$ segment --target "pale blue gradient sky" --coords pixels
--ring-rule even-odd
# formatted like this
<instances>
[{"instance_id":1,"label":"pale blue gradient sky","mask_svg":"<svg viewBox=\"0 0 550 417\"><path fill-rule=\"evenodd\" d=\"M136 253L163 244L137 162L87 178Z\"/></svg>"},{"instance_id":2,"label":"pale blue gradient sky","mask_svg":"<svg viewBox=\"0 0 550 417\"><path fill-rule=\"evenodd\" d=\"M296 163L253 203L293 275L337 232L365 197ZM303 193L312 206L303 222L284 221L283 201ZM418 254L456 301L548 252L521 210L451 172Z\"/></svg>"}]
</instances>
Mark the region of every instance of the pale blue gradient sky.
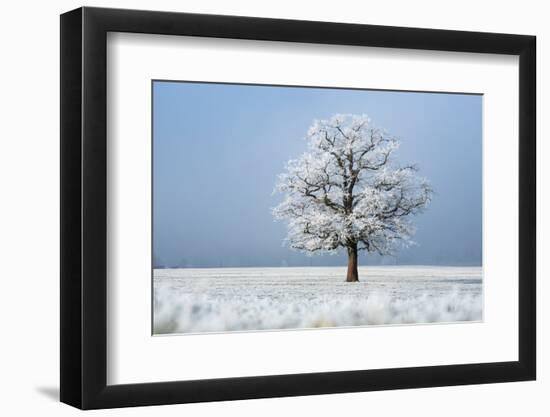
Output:
<instances>
[{"instance_id":1,"label":"pale blue gradient sky","mask_svg":"<svg viewBox=\"0 0 550 417\"><path fill-rule=\"evenodd\" d=\"M401 250L396 258L361 255L360 264L481 265L482 237L482 96L449 94L211 84L155 81L153 88L154 113L153 146L154 156L153 183L153 246L157 265L207 267L333 265L345 265L345 255L305 256L281 245L287 230L284 222L274 222L270 211L283 197L272 194L277 175L283 171L287 160L298 156L306 149L305 134L314 119L328 118L336 113L367 113L377 125L386 129L402 141L397 158L403 163L417 162L421 174L430 179L436 194L426 212L414 218L417 229L416 246Z\"/></svg>"}]
</instances>

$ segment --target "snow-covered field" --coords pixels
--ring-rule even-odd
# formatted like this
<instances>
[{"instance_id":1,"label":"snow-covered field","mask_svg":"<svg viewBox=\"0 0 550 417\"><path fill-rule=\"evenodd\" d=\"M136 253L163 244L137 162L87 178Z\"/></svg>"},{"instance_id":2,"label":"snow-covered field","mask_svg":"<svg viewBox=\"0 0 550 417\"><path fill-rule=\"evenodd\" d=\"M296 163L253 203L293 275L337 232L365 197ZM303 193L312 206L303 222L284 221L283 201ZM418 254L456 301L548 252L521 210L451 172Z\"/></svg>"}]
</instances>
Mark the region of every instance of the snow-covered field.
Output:
<instances>
[{"instance_id":1,"label":"snow-covered field","mask_svg":"<svg viewBox=\"0 0 550 417\"><path fill-rule=\"evenodd\" d=\"M154 274L154 334L241 331L417 323L476 321L482 320L482 272L480 267L376 266L359 268L360 283L344 283L346 269L337 267L173 269L155 269Z\"/></svg>"}]
</instances>

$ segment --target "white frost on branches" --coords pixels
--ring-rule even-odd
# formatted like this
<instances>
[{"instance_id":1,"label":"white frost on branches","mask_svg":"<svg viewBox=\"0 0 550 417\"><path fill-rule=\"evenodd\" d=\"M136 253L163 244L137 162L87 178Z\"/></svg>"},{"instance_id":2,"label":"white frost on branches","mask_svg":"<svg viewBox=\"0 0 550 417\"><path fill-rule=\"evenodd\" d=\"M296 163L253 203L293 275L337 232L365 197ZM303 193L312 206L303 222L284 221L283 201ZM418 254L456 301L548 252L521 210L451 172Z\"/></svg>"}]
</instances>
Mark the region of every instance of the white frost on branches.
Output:
<instances>
[{"instance_id":1,"label":"white frost on branches","mask_svg":"<svg viewBox=\"0 0 550 417\"><path fill-rule=\"evenodd\" d=\"M412 243L411 238L415 231L409 217L421 211L430 202L432 190L428 181L417 175L418 168L414 165L400 166L394 158L400 142L375 126L367 115L336 115L328 120L316 120L307 132L308 149L300 158L288 161L286 172L279 176L276 190L285 194L285 200L272 210L275 218L288 221L287 241L291 248L307 252L335 252L342 248L354 248L391 256L399 245L407 246Z\"/></svg>"}]
</instances>

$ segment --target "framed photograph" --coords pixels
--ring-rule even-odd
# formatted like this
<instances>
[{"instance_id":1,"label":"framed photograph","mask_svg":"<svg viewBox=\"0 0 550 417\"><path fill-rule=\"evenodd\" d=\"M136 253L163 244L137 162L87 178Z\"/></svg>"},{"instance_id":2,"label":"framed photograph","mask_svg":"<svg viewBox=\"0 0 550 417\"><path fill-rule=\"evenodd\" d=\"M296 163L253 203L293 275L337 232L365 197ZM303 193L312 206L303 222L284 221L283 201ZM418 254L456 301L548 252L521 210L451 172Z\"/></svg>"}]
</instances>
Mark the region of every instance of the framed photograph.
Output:
<instances>
[{"instance_id":1,"label":"framed photograph","mask_svg":"<svg viewBox=\"0 0 550 417\"><path fill-rule=\"evenodd\" d=\"M61 15L61 402L87 409L533 380L536 375L535 37L531 36L212 15L92 8L85 7Z\"/></svg>"}]
</instances>

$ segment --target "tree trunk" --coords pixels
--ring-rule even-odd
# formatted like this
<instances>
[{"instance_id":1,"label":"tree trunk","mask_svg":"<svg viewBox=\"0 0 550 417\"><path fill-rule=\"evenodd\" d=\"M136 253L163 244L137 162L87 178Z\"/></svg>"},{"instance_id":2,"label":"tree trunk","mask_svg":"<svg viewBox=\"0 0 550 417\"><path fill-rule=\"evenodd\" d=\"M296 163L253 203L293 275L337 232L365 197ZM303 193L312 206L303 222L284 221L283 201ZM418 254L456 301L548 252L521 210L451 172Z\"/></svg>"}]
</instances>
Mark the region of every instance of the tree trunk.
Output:
<instances>
[{"instance_id":1,"label":"tree trunk","mask_svg":"<svg viewBox=\"0 0 550 417\"><path fill-rule=\"evenodd\" d=\"M358 273L358 266L357 255L358 257L357 244L348 246L348 265L346 282L359 282Z\"/></svg>"}]
</instances>

